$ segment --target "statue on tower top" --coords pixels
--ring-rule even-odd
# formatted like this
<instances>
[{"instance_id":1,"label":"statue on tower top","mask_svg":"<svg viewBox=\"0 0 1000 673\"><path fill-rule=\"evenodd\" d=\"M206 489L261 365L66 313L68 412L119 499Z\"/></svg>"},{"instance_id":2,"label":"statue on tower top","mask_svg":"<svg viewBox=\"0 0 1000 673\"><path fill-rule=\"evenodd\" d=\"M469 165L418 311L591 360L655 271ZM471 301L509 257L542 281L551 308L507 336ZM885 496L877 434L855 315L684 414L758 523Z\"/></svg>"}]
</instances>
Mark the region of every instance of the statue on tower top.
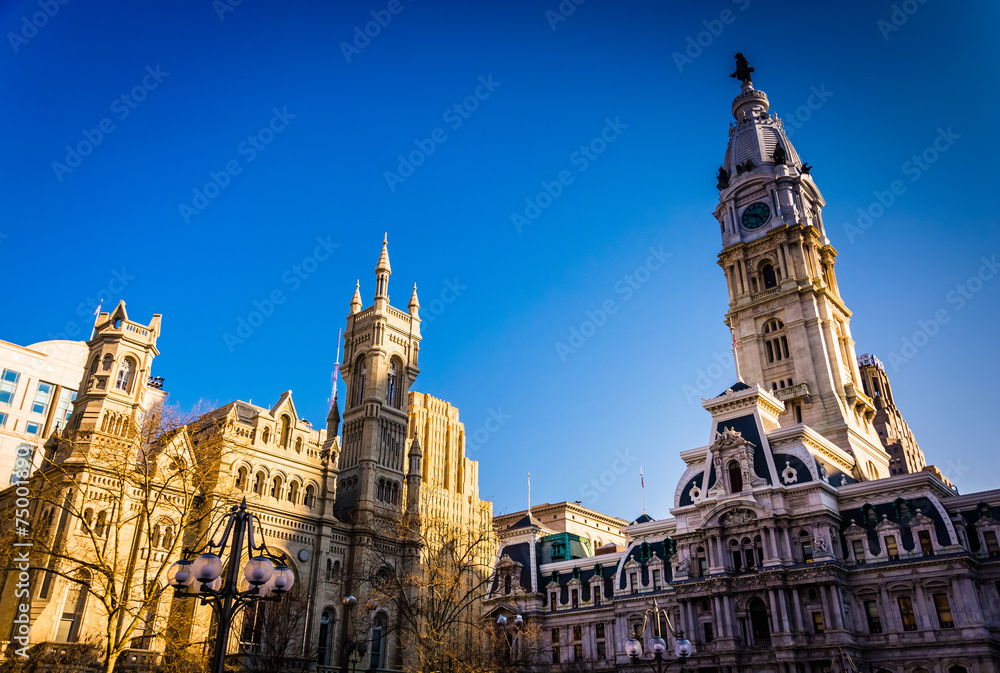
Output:
<instances>
[{"instance_id":1,"label":"statue on tower top","mask_svg":"<svg viewBox=\"0 0 1000 673\"><path fill-rule=\"evenodd\" d=\"M750 67L747 60L742 53L735 54L736 64L736 71L729 76L738 79L741 83L746 84L751 82L751 73L755 71L754 67Z\"/></svg>"}]
</instances>

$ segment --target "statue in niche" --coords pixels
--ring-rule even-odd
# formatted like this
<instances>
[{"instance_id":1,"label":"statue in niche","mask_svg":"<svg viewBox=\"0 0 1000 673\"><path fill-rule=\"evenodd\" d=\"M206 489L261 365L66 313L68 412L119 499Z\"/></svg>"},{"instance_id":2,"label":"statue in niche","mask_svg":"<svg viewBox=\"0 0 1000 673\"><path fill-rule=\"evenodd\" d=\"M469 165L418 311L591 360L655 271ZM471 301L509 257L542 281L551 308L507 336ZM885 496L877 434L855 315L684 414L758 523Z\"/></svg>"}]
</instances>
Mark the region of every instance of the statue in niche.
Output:
<instances>
[{"instance_id":1,"label":"statue in niche","mask_svg":"<svg viewBox=\"0 0 1000 673\"><path fill-rule=\"evenodd\" d=\"M824 462L819 462L819 472L820 478L824 483L829 483L829 477L827 469Z\"/></svg>"},{"instance_id":2,"label":"statue in niche","mask_svg":"<svg viewBox=\"0 0 1000 673\"><path fill-rule=\"evenodd\" d=\"M722 465L722 459L721 455L717 454L714 456L715 476L715 484L714 489L722 493L726 493L726 489L723 476Z\"/></svg>"},{"instance_id":3,"label":"statue in niche","mask_svg":"<svg viewBox=\"0 0 1000 673\"><path fill-rule=\"evenodd\" d=\"M772 156L773 159L776 164L785 164L787 157L786 152L780 143L776 145L776 146Z\"/></svg>"},{"instance_id":4,"label":"statue in niche","mask_svg":"<svg viewBox=\"0 0 1000 673\"><path fill-rule=\"evenodd\" d=\"M677 563L677 574L688 574L690 567L690 562L687 556L681 558Z\"/></svg>"}]
</instances>

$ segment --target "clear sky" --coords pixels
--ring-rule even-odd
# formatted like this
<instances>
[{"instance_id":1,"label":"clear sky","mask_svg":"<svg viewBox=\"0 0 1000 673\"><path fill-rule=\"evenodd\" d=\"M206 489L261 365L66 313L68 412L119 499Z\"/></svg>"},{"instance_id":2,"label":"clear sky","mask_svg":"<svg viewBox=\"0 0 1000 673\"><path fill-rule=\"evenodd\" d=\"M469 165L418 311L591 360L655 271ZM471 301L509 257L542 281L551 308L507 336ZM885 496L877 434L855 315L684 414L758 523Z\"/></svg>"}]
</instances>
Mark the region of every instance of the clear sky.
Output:
<instances>
[{"instance_id":1,"label":"clear sky","mask_svg":"<svg viewBox=\"0 0 1000 673\"><path fill-rule=\"evenodd\" d=\"M390 239L392 302L404 309L415 281L423 306L421 373L414 387L456 404L470 436L470 456L480 461L480 489L501 513L526 506L525 475L531 470L533 502L575 500L629 520L641 512L638 469L644 468L648 510L666 517L683 465L677 452L708 443L711 422L695 397L715 395L733 381L723 275L715 261L720 248L715 174L725 152L737 50L755 67L754 86L765 91L829 203L824 213L859 354L871 351L887 362L897 402L928 457L965 492L997 487L994 389L1000 376L996 346L999 282L965 283L1000 252L996 201L998 82L995 49L1000 6L989 2L628 2L443 2L432 0L337 2L198 0L159 2L8 1L0 9L3 160L0 164L0 262L6 277L0 338L25 345L50 338L87 338L99 293L126 300L132 319L164 314L154 374L165 377L171 399L185 407L242 399L270 407L289 388L301 415L320 425L325 417L337 340L358 278L366 306L374 293L374 269L384 231ZM896 179L907 188L864 229L848 230ZM947 149L921 168L905 165L930 147L941 132L951 133ZM608 301L615 310L593 331L583 324ZM589 159L577 150L602 135L611 141ZM252 315L274 292L281 300L262 322ZM910 352L903 339L928 332ZM573 328L589 335L571 342Z\"/></svg>"}]
</instances>

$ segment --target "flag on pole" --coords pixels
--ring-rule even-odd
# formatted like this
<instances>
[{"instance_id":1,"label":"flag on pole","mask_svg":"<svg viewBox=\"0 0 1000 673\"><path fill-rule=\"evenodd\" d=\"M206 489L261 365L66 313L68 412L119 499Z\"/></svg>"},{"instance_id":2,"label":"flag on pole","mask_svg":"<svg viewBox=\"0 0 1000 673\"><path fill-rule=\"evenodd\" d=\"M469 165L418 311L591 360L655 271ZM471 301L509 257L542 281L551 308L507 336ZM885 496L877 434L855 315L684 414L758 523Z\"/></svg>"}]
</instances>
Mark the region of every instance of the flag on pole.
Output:
<instances>
[{"instance_id":1,"label":"flag on pole","mask_svg":"<svg viewBox=\"0 0 1000 673\"><path fill-rule=\"evenodd\" d=\"M99 316L103 302L102 298L99 303L99 305L96 310L95 308L94 316L95 318Z\"/></svg>"}]
</instances>

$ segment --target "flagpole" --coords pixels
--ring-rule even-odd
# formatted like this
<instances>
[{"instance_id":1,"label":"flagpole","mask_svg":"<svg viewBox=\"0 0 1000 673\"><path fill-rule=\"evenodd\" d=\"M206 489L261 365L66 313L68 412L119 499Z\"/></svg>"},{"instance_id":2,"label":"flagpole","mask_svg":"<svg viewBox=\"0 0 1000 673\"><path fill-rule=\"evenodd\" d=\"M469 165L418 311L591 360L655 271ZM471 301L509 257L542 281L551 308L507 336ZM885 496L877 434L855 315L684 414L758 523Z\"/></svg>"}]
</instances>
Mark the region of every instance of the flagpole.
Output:
<instances>
[{"instance_id":1,"label":"flagpole","mask_svg":"<svg viewBox=\"0 0 1000 673\"><path fill-rule=\"evenodd\" d=\"M643 514L647 514L645 499L644 492L644 479L643 470L640 465L640 477L642 497Z\"/></svg>"},{"instance_id":2,"label":"flagpole","mask_svg":"<svg viewBox=\"0 0 1000 673\"><path fill-rule=\"evenodd\" d=\"M734 360L734 364L736 372L737 380L742 382L742 378L740 373L737 352L737 340L735 335L735 331L731 328L732 345L732 349Z\"/></svg>"},{"instance_id":3,"label":"flagpole","mask_svg":"<svg viewBox=\"0 0 1000 673\"><path fill-rule=\"evenodd\" d=\"M530 494L531 496L530 481L530 471L527 476L527 484L528 506L528 515L530 518L531 512L531 499Z\"/></svg>"},{"instance_id":4,"label":"flagpole","mask_svg":"<svg viewBox=\"0 0 1000 673\"><path fill-rule=\"evenodd\" d=\"M96 320L99 316L103 303L103 298L99 301L99 305L95 311L94 316L95 320L92 328L92 332L88 341L93 339L94 335L96 331Z\"/></svg>"}]
</instances>

